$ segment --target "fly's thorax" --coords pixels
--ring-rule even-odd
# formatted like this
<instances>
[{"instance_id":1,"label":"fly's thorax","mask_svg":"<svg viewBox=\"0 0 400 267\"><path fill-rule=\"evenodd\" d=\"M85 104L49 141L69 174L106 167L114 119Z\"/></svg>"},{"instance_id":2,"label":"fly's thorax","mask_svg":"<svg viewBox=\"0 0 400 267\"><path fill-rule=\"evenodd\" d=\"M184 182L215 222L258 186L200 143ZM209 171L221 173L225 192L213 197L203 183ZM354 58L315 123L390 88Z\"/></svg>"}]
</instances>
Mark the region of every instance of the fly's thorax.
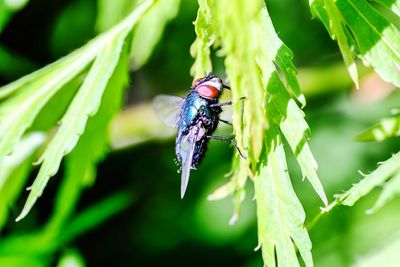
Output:
<instances>
[{"instance_id":1,"label":"fly's thorax","mask_svg":"<svg viewBox=\"0 0 400 267\"><path fill-rule=\"evenodd\" d=\"M203 98L198 95L198 93L193 90L188 94L186 98L182 107L181 117L180 120L185 121L188 126L193 124L195 123L197 118L202 114L199 114L205 110L208 110L209 104L209 100Z\"/></svg>"}]
</instances>

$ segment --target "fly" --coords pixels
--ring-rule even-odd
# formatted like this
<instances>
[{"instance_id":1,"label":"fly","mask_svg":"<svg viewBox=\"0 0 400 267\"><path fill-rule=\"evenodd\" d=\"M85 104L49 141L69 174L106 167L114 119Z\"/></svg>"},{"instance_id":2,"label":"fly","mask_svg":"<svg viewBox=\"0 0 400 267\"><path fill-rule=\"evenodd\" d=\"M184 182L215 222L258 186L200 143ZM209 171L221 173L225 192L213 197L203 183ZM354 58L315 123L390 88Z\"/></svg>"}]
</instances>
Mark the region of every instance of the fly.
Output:
<instances>
[{"instance_id":1,"label":"fly","mask_svg":"<svg viewBox=\"0 0 400 267\"><path fill-rule=\"evenodd\" d=\"M181 198L183 198L189 182L190 170L196 168L203 158L209 141L211 139L227 141L234 145L241 156L244 157L232 138L221 136L213 136L220 120L221 122L229 123L219 118L222 111L221 107L231 105L231 102L218 102L220 96L224 88L229 89L231 87L224 85L221 79L213 74L210 74L205 77L201 78L195 80L189 92L185 98L166 95L160 95L155 98L153 104L156 113L165 124L171 127L177 127L177 131L175 147L177 160L181 167Z\"/></svg>"}]
</instances>

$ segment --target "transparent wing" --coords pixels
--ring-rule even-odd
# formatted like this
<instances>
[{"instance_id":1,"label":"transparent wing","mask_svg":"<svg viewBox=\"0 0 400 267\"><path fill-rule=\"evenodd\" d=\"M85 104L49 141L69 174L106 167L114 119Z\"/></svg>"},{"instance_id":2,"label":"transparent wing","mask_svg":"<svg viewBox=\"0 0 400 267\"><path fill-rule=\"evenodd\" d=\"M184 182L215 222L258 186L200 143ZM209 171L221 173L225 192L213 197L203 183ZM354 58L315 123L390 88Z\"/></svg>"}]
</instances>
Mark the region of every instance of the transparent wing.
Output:
<instances>
[{"instance_id":1,"label":"transparent wing","mask_svg":"<svg viewBox=\"0 0 400 267\"><path fill-rule=\"evenodd\" d=\"M181 153L182 163L181 184L181 198L183 198L186 191L188 185L193 158L196 140L198 139L199 132L199 128L195 127L183 138L181 145Z\"/></svg>"},{"instance_id":2,"label":"transparent wing","mask_svg":"<svg viewBox=\"0 0 400 267\"><path fill-rule=\"evenodd\" d=\"M159 95L154 98L153 103L153 107L157 115L160 119L162 121L168 126L173 127L177 127L178 115L180 109L184 99L180 97L167 95Z\"/></svg>"}]
</instances>

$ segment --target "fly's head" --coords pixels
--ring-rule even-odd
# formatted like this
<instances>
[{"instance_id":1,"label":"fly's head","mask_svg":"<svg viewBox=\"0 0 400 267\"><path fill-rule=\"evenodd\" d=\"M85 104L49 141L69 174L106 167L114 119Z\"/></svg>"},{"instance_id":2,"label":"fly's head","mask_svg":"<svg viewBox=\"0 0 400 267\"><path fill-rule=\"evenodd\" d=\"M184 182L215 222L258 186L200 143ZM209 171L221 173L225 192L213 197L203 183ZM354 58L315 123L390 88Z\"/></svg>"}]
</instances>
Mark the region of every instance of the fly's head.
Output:
<instances>
[{"instance_id":1,"label":"fly's head","mask_svg":"<svg viewBox=\"0 0 400 267\"><path fill-rule=\"evenodd\" d=\"M192 88L194 90L202 97L208 99L218 99L220 95L222 92L223 88L225 88L229 89L229 87L224 85L221 79L218 77L210 73L208 76L201 78L196 79L193 83Z\"/></svg>"}]
</instances>

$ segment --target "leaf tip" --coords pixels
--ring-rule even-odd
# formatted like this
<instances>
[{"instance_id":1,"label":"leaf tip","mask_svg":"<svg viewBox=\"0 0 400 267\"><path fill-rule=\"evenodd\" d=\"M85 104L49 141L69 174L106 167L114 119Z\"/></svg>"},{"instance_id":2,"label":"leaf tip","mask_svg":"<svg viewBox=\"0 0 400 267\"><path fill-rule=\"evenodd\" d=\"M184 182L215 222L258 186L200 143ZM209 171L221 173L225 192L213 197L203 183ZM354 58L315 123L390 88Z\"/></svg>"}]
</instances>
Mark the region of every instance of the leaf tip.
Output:
<instances>
[{"instance_id":1,"label":"leaf tip","mask_svg":"<svg viewBox=\"0 0 400 267\"><path fill-rule=\"evenodd\" d=\"M306 104L306 99L304 95L305 94L302 94L297 98L301 105L301 109L302 109L306 106L307 102Z\"/></svg>"},{"instance_id":2,"label":"leaf tip","mask_svg":"<svg viewBox=\"0 0 400 267\"><path fill-rule=\"evenodd\" d=\"M15 222L18 222L26 217L31 209L33 205L26 205L29 203L26 203L23 209L19 215L15 220Z\"/></svg>"},{"instance_id":3,"label":"leaf tip","mask_svg":"<svg viewBox=\"0 0 400 267\"><path fill-rule=\"evenodd\" d=\"M357 67L354 61L353 63L348 66L348 71L355 85L356 89L359 89L359 83Z\"/></svg>"},{"instance_id":4,"label":"leaf tip","mask_svg":"<svg viewBox=\"0 0 400 267\"><path fill-rule=\"evenodd\" d=\"M229 221L229 225L231 225L231 226L235 224L236 224L237 220L238 220L239 216L238 212L234 212L234 213L230 219Z\"/></svg>"},{"instance_id":5,"label":"leaf tip","mask_svg":"<svg viewBox=\"0 0 400 267\"><path fill-rule=\"evenodd\" d=\"M18 217L14 220L17 222L18 222L26 217L32 208L38 198L38 196L37 195L33 195L32 192L31 192L28 197L22 210ZM31 187L28 187L29 190L31 190Z\"/></svg>"}]
</instances>

